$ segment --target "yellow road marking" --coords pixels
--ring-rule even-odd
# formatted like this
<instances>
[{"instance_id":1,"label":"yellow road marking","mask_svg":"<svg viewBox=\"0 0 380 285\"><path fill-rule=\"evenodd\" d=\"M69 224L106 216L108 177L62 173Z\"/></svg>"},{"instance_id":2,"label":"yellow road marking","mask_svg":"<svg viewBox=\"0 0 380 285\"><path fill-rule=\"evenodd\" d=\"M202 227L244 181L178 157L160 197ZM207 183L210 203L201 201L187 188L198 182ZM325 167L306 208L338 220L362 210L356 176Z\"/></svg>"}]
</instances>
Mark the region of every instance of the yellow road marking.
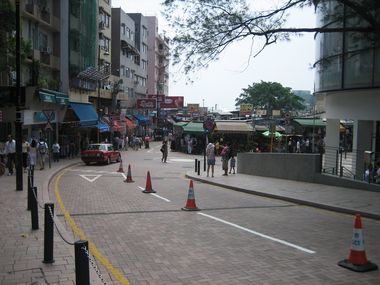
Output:
<instances>
[{"instance_id":1,"label":"yellow road marking","mask_svg":"<svg viewBox=\"0 0 380 285\"><path fill-rule=\"evenodd\" d=\"M59 193L59 182L61 178L68 170L61 172L55 180L54 187L54 191L56 198L58 204L66 220L75 234L82 240L87 240L89 245L89 249L91 253L98 261L102 263L105 268L114 276L114 278L120 282L120 284L126 285L130 285L130 284L127 278L123 276L121 272L114 267L112 265L106 257L96 248L95 244L90 241L86 236L84 232L78 227L68 211L66 209L62 201L61 197Z\"/></svg>"}]
</instances>

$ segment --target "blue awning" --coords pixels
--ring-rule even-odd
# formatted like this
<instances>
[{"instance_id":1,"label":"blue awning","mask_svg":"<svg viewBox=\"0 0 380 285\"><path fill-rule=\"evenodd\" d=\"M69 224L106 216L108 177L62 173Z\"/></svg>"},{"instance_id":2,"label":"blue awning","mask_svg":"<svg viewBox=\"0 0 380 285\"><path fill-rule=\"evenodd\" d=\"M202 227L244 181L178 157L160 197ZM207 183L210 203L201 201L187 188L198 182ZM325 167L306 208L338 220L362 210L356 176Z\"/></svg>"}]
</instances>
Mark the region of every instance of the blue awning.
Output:
<instances>
[{"instance_id":1,"label":"blue awning","mask_svg":"<svg viewBox=\"0 0 380 285\"><path fill-rule=\"evenodd\" d=\"M110 130L110 129L109 125L102 121L99 121L97 125L97 129L98 128L100 132L109 132Z\"/></svg>"},{"instance_id":2,"label":"blue awning","mask_svg":"<svg viewBox=\"0 0 380 285\"><path fill-rule=\"evenodd\" d=\"M75 113L79 119L80 121L80 125L85 127L97 125L98 121L98 115L95 110L92 104L90 103L76 103L70 102L69 106Z\"/></svg>"},{"instance_id":3,"label":"blue awning","mask_svg":"<svg viewBox=\"0 0 380 285\"><path fill-rule=\"evenodd\" d=\"M139 123L145 123L145 124L149 122L149 118L147 118L142 115L138 114L134 114L133 116L137 119Z\"/></svg>"}]
</instances>

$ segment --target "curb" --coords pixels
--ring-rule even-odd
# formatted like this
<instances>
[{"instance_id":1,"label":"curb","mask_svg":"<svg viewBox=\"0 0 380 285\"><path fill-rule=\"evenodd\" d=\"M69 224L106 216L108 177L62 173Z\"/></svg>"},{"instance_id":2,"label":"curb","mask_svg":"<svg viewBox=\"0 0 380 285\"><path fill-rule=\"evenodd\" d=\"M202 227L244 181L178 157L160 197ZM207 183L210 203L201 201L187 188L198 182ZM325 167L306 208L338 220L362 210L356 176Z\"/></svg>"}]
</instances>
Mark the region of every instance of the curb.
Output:
<instances>
[{"instance_id":1,"label":"curb","mask_svg":"<svg viewBox=\"0 0 380 285\"><path fill-rule=\"evenodd\" d=\"M341 213L348 214L352 215L359 214L363 217L369 218L377 220L380 220L380 215L356 210L339 207L331 205L328 205L310 201L303 200L295 198L273 194L258 191L254 190L250 190L231 185L227 185L217 182L211 181L195 176L190 175L186 172L186 177L196 181L228 189L249 194L270 198L281 200L294 203L313 207Z\"/></svg>"}]
</instances>

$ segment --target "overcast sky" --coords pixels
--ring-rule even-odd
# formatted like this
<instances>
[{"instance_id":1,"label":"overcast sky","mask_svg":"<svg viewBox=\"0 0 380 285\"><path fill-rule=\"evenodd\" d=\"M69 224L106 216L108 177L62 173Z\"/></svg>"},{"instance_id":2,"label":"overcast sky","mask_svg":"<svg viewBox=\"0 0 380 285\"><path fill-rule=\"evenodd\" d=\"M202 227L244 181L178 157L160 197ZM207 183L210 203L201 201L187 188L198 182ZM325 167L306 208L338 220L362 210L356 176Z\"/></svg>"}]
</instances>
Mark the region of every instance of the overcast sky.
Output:
<instances>
[{"instance_id":1,"label":"overcast sky","mask_svg":"<svg viewBox=\"0 0 380 285\"><path fill-rule=\"evenodd\" d=\"M241 94L242 89L262 80L267 81L278 82L295 90L308 90L313 92L314 87L314 70L310 68L314 62L315 54L315 45L312 34L305 34L301 37L292 37L290 42L281 42L268 47L248 64L251 42L247 40L231 46L224 52L219 61L210 65L208 69L197 73L193 78L195 83L187 84L184 76L178 74L175 67L170 67L169 95L176 96L184 96L185 103L198 103L207 107L226 111L235 109L235 99ZM146 16L157 16L160 31L169 29L160 13L160 0L112 0L112 7L120 7L127 13L139 12ZM292 11L292 17L288 26L311 27L315 26L315 16L312 8ZM262 1L266 4L272 0L255 0L255 3Z\"/></svg>"}]
</instances>

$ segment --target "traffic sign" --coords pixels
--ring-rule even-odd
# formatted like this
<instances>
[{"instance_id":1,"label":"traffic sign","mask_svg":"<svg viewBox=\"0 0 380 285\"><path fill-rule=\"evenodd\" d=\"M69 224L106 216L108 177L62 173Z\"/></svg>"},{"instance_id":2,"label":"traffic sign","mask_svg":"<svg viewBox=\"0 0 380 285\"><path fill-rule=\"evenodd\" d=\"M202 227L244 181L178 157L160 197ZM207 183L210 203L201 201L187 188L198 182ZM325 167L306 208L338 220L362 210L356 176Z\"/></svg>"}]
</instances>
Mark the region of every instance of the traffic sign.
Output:
<instances>
[{"instance_id":1,"label":"traffic sign","mask_svg":"<svg viewBox=\"0 0 380 285\"><path fill-rule=\"evenodd\" d=\"M46 125L45 126L45 131L52 131L53 129L53 128L50 122L48 121Z\"/></svg>"}]
</instances>

